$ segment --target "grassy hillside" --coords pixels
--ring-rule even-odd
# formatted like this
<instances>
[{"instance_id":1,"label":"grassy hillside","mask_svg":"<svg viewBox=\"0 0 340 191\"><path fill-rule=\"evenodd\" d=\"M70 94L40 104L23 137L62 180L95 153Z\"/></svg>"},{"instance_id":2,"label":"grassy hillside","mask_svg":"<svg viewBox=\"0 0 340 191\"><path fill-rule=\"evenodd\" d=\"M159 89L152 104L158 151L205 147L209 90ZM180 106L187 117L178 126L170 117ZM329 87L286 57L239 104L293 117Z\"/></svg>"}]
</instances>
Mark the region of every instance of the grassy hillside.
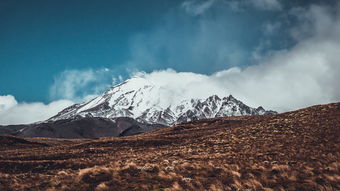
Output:
<instances>
[{"instance_id":1,"label":"grassy hillside","mask_svg":"<svg viewBox=\"0 0 340 191\"><path fill-rule=\"evenodd\" d=\"M282 114L263 116L233 117L207 119L174 126L135 136L117 138L85 139L49 139L45 138L23 139L10 139L10 146L6 143L7 139L0 137L0 190L135 190L269 190L340 190L340 103L321 105Z\"/></svg>"}]
</instances>

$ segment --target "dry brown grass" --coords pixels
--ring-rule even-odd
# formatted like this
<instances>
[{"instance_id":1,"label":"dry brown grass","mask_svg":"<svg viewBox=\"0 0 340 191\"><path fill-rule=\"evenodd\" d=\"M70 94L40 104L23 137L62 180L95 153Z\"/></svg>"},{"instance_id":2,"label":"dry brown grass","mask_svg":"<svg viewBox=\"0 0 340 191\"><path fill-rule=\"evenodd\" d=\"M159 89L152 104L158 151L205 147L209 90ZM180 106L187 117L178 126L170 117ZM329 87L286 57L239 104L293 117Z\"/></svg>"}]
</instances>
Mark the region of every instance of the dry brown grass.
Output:
<instances>
[{"instance_id":1,"label":"dry brown grass","mask_svg":"<svg viewBox=\"0 0 340 191\"><path fill-rule=\"evenodd\" d=\"M105 138L93 140L30 139L17 145L11 138L11 146L0 151L0 190L96 190L100 191L111 190L173 190L240 190L244 191L259 190L269 191L288 190L310 191L315 190L340 190L340 103L313 107L283 114L268 116L234 117L202 120L176 126L136 136L117 138Z\"/></svg>"}]
</instances>

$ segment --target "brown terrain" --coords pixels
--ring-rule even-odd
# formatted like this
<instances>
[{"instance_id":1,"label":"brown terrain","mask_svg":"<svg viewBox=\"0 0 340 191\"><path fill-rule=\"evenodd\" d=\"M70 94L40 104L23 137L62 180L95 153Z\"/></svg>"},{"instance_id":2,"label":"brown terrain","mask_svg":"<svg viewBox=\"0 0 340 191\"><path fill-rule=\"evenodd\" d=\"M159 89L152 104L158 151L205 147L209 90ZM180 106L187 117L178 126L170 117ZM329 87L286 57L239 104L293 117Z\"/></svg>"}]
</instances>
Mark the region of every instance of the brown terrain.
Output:
<instances>
[{"instance_id":1,"label":"brown terrain","mask_svg":"<svg viewBox=\"0 0 340 191\"><path fill-rule=\"evenodd\" d=\"M258 190L297 190L301 191L324 190L340 190L340 103L320 105L282 114L261 116L233 117L218 118L196 121L129 137L89 139L18 138L10 136L0 136L0 191L13 190L96 190L100 191L109 190L239 190L247 191Z\"/></svg>"}]
</instances>

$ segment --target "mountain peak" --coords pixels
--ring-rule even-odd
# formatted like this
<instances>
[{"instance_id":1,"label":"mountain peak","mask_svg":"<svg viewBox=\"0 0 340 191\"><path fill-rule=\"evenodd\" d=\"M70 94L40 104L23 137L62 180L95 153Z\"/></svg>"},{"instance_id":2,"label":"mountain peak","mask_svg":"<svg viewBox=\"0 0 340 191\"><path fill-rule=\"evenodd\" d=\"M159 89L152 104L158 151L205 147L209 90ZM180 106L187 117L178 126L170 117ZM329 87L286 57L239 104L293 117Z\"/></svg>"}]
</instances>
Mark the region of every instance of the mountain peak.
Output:
<instances>
[{"instance_id":1,"label":"mountain peak","mask_svg":"<svg viewBox=\"0 0 340 191\"><path fill-rule=\"evenodd\" d=\"M130 79L114 86L104 93L88 102L71 106L49 119L51 121L62 119L85 117L100 117L105 118L128 117L134 118L141 122L156 124L170 125L200 119L226 116L249 115L255 115L266 114L266 111L262 108L252 108L246 105L231 95L221 98L215 95L202 99L194 98L179 100L175 100L172 96L173 90L166 87L161 87L150 82L144 78L138 77L134 77Z\"/></svg>"},{"instance_id":2,"label":"mountain peak","mask_svg":"<svg viewBox=\"0 0 340 191\"><path fill-rule=\"evenodd\" d=\"M217 95L213 95L208 98L210 101L217 100L221 100Z\"/></svg>"},{"instance_id":3,"label":"mountain peak","mask_svg":"<svg viewBox=\"0 0 340 191\"><path fill-rule=\"evenodd\" d=\"M127 83L131 83L143 85L144 84L150 84L150 82L149 82L144 78L137 76L135 76L125 81Z\"/></svg>"},{"instance_id":4,"label":"mountain peak","mask_svg":"<svg viewBox=\"0 0 340 191\"><path fill-rule=\"evenodd\" d=\"M226 100L231 101L237 101L236 97L235 99L231 94L226 98Z\"/></svg>"}]
</instances>

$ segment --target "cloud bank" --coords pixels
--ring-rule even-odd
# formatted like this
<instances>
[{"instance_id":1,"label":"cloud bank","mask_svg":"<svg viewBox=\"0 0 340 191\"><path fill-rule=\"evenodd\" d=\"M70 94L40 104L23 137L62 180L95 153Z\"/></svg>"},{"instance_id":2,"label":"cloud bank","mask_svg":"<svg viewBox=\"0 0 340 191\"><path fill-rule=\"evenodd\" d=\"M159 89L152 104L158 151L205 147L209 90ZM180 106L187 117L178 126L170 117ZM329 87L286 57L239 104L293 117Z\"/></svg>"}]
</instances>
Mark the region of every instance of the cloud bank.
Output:
<instances>
[{"instance_id":1,"label":"cloud bank","mask_svg":"<svg viewBox=\"0 0 340 191\"><path fill-rule=\"evenodd\" d=\"M217 72L210 75L205 75L192 73L176 72L172 70L156 71L148 74L144 72L141 76L155 83L161 84L165 87L174 89L172 96L187 97L204 97L213 94L217 94L223 96L231 94L244 101L251 106L256 106L261 105L267 108L276 110L280 112L296 109L316 104L340 101L340 90L338 86L340 79L340 6L330 7L313 5L305 9L292 10L289 14L295 17L299 20L299 24L289 30L291 34L296 40L296 44L291 48L278 51L274 51L259 58L257 64L245 68L235 67Z\"/></svg>"},{"instance_id":2,"label":"cloud bank","mask_svg":"<svg viewBox=\"0 0 340 191\"><path fill-rule=\"evenodd\" d=\"M30 103L18 103L13 95L6 95L4 96L0 96L0 125L19 124L26 124L35 122L47 119L55 115L60 111L65 108L73 104L73 102L68 100L60 100L56 101L46 104L40 102Z\"/></svg>"}]
</instances>

